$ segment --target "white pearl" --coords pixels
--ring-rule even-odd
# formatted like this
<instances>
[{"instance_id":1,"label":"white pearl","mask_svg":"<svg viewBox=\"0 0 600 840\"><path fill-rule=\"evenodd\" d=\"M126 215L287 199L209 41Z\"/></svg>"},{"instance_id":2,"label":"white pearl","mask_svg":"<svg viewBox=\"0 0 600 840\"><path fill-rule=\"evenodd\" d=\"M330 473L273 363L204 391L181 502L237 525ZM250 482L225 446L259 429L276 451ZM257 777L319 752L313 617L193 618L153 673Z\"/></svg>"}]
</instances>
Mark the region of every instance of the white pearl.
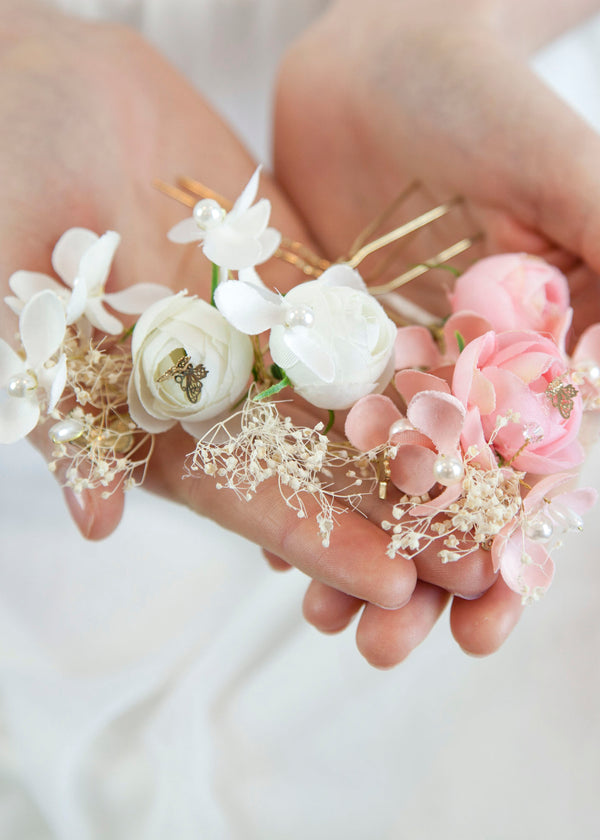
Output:
<instances>
[{"instance_id":1,"label":"white pearl","mask_svg":"<svg viewBox=\"0 0 600 840\"><path fill-rule=\"evenodd\" d=\"M400 418L393 423L390 427L388 432L389 438L407 431L413 431L414 427L407 418Z\"/></svg>"},{"instance_id":2,"label":"white pearl","mask_svg":"<svg viewBox=\"0 0 600 840\"><path fill-rule=\"evenodd\" d=\"M445 486L449 486L462 480L464 476L464 466L461 460L455 457L441 454L434 460L433 470L436 481Z\"/></svg>"},{"instance_id":3,"label":"white pearl","mask_svg":"<svg viewBox=\"0 0 600 840\"><path fill-rule=\"evenodd\" d=\"M302 326L307 327L311 327L314 323L314 314L311 308L305 305L297 305L289 308L286 313L285 320L285 326L288 327Z\"/></svg>"},{"instance_id":4,"label":"white pearl","mask_svg":"<svg viewBox=\"0 0 600 840\"><path fill-rule=\"evenodd\" d=\"M66 443L74 440L80 437L84 431L84 425L75 419L68 418L53 425L48 432L50 440L57 444Z\"/></svg>"},{"instance_id":5,"label":"white pearl","mask_svg":"<svg viewBox=\"0 0 600 840\"><path fill-rule=\"evenodd\" d=\"M7 393L13 397L22 398L26 396L28 391L34 390L37 386L37 380L31 373L21 373L12 377L7 384Z\"/></svg>"},{"instance_id":6,"label":"white pearl","mask_svg":"<svg viewBox=\"0 0 600 840\"><path fill-rule=\"evenodd\" d=\"M591 365L586 372L588 379L592 382L597 382L600 378L600 366L596 365Z\"/></svg>"},{"instance_id":7,"label":"white pearl","mask_svg":"<svg viewBox=\"0 0 600 840\"><path fill-rule=\"evenodd\" d=\"M216 227L222 222L226 214L226 212L219 204L216 200L207 198L200 201L193 207L192 215L199 228L207 231Z\"/></svg>"},{"instance_id":8,"label":"white pearl","mask_svg":"<svg viewBox=\"0 0 600 840\"><path fill-rule=\"evenodd\" d=\"M550 520L544 516L539 516L527 522L525 526L525 533L528 538L537 542L547 542L553 535L554 529Z\"/></svg>"}]
</instances>

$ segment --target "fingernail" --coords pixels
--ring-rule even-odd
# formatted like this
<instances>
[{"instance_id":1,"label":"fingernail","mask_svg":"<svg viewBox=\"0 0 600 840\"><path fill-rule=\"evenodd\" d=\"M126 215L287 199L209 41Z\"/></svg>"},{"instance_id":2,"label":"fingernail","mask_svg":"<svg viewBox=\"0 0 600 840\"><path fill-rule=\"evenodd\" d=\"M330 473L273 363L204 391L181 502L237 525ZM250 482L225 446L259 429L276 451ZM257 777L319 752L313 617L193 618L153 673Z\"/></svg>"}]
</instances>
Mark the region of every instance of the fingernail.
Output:
<instances>
[{"instance_id":1,"label":"fingernail","mask_svg":"<svg viewBox=\"0 0 600 840\"><path fill-rule=\"evenodd\" d=\"M81 493L76 493L71 487L65 487L63 492L66 503L73 520L83 536L87 539L91 532L94 519L93 509L90 503L90 496L85 490Z\"/></svg>"}]
</instances>

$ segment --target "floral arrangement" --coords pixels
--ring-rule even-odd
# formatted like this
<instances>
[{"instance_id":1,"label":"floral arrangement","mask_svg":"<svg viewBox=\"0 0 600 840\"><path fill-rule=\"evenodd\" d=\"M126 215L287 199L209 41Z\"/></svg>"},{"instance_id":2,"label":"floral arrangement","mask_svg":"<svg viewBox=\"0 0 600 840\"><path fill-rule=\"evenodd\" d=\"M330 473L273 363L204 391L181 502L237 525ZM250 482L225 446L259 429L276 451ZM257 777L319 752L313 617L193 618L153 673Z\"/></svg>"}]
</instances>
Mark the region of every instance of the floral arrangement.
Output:
<instances>
[{"instance_id":1,"label":"floral arrangement","mask_svg":"<svg viewBox=\"0 0 600 840\"><path fill-rule=\"evenodd\" d=\"M566 350L571 318L567 280L560 271L538 258L518 253L484 258L459 275L448 298L449 315L440 321L400 296L395 289L431 268L431 262L416 266L385 286L369 287L356 269L365 256L448 213L453 203L440 206L379 239L357 246L347 261L329 264L269 226L270 201L257 198L258 169L233 206L188 179L187 191L164 188L190 205L193 213L167 234L174 243L197 242L212 265L211 301L153 284L138 284L116 294L104 291L120 235L73 228L54 247L51 266L59 279L29 270L12 274L7 305L19 316L18 350L0 339L0 443L12 443L52 419L48 432L54 451L50 464L76 492L102 486L104 495L141 483L152 456L154 437L179 423L197 442L181 472L214 476L217 489L228 488L249 501L264 480L277 481L283 500L301 516L314 515L325 546L343 511L375 496L382 512L380 526L390 534L388 556L410 556L434 545L441 563L458 562L477 549L489 550L492 566L526 602L536 600L550 585L554 570L552 554L567 531L582 529L582 515L597 498L594 489L576 489L576 472L583 460L582 421L600 408L600 323L588 328L570 354ZM308 276L285 295L266 288L256 268L274 256L293 262ZM432 260L438 266L473 243L465 239ZM128 330L113 312L139 317ZM316 407L324 411L322 422L305 422Z\"/></svg>"}]
</instances>

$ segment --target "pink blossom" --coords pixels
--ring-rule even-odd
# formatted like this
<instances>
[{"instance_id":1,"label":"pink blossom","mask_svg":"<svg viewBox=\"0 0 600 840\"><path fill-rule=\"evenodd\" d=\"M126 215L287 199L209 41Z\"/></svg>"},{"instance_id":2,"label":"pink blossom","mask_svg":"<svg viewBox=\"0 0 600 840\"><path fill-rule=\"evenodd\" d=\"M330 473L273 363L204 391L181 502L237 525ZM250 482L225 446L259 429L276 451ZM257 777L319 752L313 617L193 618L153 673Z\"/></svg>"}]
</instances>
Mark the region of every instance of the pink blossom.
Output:
<instances>
[{"instance_id":1,"label":"pink blossom","mask_svg":"<svg viewBox=\"0 0 600 840\"><path fill-rule=\"evenodd\" d=\"M495 572L499 570L507 585L514 591L523 595L525 600L535 600L548 589L554 574L554 564L550 556L550 552L566 532L581 529L581 515L595 504L597 493L591 488L569 489L575 477L567 472L545 477L535 484L523 501L523 516L512 520L496 536L492 545L492 558Z\"/></svg>"},{"instance_id":2,"label":"pink blossom","mask_svg":"<svg viewBox=\"0 0 600 840\"><path fill-rule=\"evenodd\" d=\"M524 254L503 254L485 258L476 263L459 277L450 300L453 313L468 310L487 319L496 333L511 330L532 330L550 336L562 347L572 316L567 279L559 270L537 257Z\"/></svg>"},{"instance_id":3,"label":"pink blossom","mask_svg":"<svg viewBox=\"0 0 600 840\"><path fill-rule=\"evenodd\" d=\"M570 381L566 362L555 342L533 332L513 331L497 334L491 331L469 343L456 361L451 389L467 410L462 440L464 448L479 440L493 445L493 450L516 469L543 475L577 466L583 460L583 450L577 439L582 417L582 397ZM492 451L482 451L482 463L486 458L490 466Z\"/></svg>"},{"instance_id":4,"label":"pink blossom","mask_svg":"<svg viewBox=\"0 0 600 840\"><path fill-rule=\"evenodd\" d=\"M464 409L460 402L449 393L449 389L445 382L438 380L439 386L434 390L431 386L435 377L410 371L417 377L425 377L425 383L419 381L408 402L406 418L402 415L391 399L383 395L368 395L357 401L348 414L345 429L349 441L359 450L368 451L389 443L397 448L397 455L390 463L392 483L405 493L412 495L422 495L430 491L436 483L434 464L438 455L443 455L461 458L459 444L464 414ZM452 485L444 490L440 496L446 504L460 496L460 486ZM424 383L430 389L422 390Z\"/></svg>"}]
</instances>

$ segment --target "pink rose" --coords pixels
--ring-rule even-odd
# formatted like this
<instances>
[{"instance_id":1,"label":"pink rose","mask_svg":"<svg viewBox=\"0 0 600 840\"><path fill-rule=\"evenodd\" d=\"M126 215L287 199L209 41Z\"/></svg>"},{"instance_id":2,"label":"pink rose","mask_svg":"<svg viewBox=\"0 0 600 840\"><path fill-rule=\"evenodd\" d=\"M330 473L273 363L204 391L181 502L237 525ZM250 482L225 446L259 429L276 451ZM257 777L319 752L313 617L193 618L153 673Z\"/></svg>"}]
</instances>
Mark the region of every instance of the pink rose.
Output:
<instances>
[{"instance_id":1,"label":"pink rose","mask_svg":"<svg viewBox=\"0 0 600 840\"><path fill-rule=\"evenodd\" d=\"M498 334L489 332L469 343L457 359L452 382L452 391L467 409L462 438L463 448L477 441L483 457L492 455L485 442L508 463L516 469L539 474L546 474L575 467L583 460L583 450L577 439L582 417L582 400L578 390L571 382L565 360L555 342L532 332L513 331Z\"/></svg>"},{"instance_id":2,"label":"pink rose","mask_svg":"<svg viewBox=\"0 0 600 840\"><path fill-rule=\"evenodd\" d=\"M532 330L551 336L560 346L564 345L565 336L571 322L572 311L569 305L569 291L566 277L557 269L539 258L523 254L502 254L480 260L459 277L450 300L453 312L467 310L485 318L496 332L512 330Z\"/></svg>"}]
</instances>

